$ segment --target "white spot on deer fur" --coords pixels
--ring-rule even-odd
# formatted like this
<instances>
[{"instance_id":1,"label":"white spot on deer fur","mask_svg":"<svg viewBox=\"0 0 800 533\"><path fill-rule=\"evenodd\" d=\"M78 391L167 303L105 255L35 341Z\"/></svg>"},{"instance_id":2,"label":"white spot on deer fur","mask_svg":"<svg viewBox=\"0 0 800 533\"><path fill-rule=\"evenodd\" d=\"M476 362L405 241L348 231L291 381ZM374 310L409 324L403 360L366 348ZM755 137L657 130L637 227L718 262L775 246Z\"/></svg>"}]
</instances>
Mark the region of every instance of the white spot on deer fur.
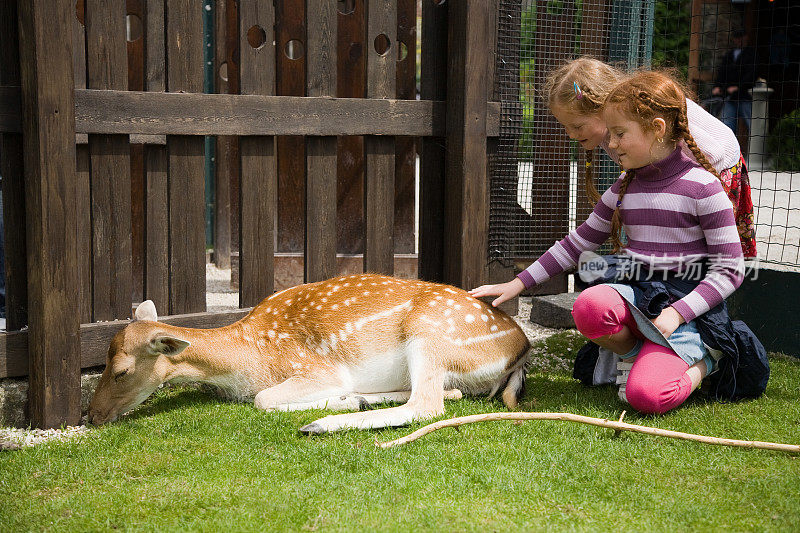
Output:
<instances>
[{"instance_id":1,"label":"white spot on deer fur","mask_svg":"<svg viewBox=\"0 0 800 533\"><path fill-rule=\"evenodd\" d=\"M493 325L490 327L490 331L495 332L493 331L497 331L498 327L497 325Z\"/></svg>"},{"instance_id":2,"label":"white spot on deer fur","mask_svg":"<svg viewBox=\"0 0 800 533\"><path fill-rule=\"evenodd\" d=\"M458 294L458 292L448 287L447 286L444 290L447 292L454 294Z\"/></svg>"},{"instance_id":3,"label":"white spot on deer fur","mask_svg":"<svg viewBox=\"0 0 800 533\"><path fill-rule=\"evenodd\" d=\"M349 322L345 324L345 328L344 328L347 333L348 334L349 334L353 332L353 324L350 322Z\"/></svg>"},{"instance_id":4,"label":"white spot on deer fur","mask_svg":"<svg viewBox=\"0 0 800 533\"><path fill-rule=\"evenodd\" d=\"M444 310L444 316L450 316L448 315L452 314L452 309L448 309L450 308Z\"/></svg>"},{"instance_id":5,"label":"white spot on deer fur","mask_svg":"<svg viewBox=\"0 0 800 533\"><path fill-rule=\"evenodd\" d=\"M434 301L430 301L428 305L432 307L434 307L436 304L436 302Z\"/></svg>"},{"instance_id":6,"label":"white spot on deer fur","mask_svg":"<svg viewBox=\"0 0 800 533\"><path fill-rule=\"evenodd\" d=\"M482 308L481 307L481 305L477 303L473 303L472 306L478 309Z\"/></svg>"},{"instance_id":7,"label":"white spot on deer fur","mask_svg":"<svg viewBox=\"0 0 800 533\"><path fill-rule=\"evenodd\" d=\"M277 333L273 330L269 330L268 332L268 336L271 338L275 338L276 334Z\"/></svg>"},{"instance_id":8,"label":"white spot on deer fur","mask_svg":"<svg viewBox=\"0 0 800 533\"><path fill-rule=\"evenodd\" d=\"M297 362L293 361L291 361L291 365L293 369L298 369L302 368L303 365Z\"/></svg>"},{"instance_id":9,"label":"white spot on deer fur","mask_svg":"<svg viewBox=\"0 0 800 533\"><path fill-rule=\"evenodd\" d=\"M481 336L469 338L463 344L472 344L480 342L483 342L497 338L507 335L515 331L514 329L508 329Z\"/></svg>"},{"instance_id":10,"label":"white spot on deer fur","mask_svg":"<svg viewBox=\"0 0 800 533\"><path fill-rule=\"evenodd\" d=\"M453 299L449 299L446 301L447 305L453 306L452 305L454 304L454 300Z\"/></svg>"},{"instance_id":11,"label":"white spot on deer fur","mask_svg":"<svg viewBox=\"0 0 800 533\"><path fill-rule=\"evenodd\" d=\"M481 317L484 322L488 322L489 318L488 315L484 314L482 314Z\"/></svg>"},{"instance_id":12,"label":"white spot on deer fur","mask_svg":"<svg viewBox=\"0 0 800 533\"><path fill-rule=\"evenodd\" d=\"M335 310L339 308L339 304L333 304L332 309Z\"/></svg>"},{"instance_id":13,"label":"white spot on deer fur","mask_svg":"<svg viewBox=\"0 0 800 533\"><path fill-rule=\"evenodd\" d=\"M316 308L317 310L321 310L322 309L322 305L320 305L316 306Z\"/></svg>"},{"instance_id":14,"label":"white spot on deer fur","mask_svg":"<svg viewBox=\"0 0 800 533\"><path fill-rule=\"evenodd\" d=\"M364 296L368 296L370 293L370 291L364 291L363 294Z\"/></svg>"},{"instance_id":15,"label":"white spot on deer fur","mask_svg":"<svg viewBox=\"0 0 800 533\"><path fill-rule=\"evenodd\" d=\"M290 337L290 335L285 333L279 333L278 335L278 339L284 339Z\"/></svg>"},{"instance_id":16,"label":"white spot on deer fur","mask_svg":"<svg viewBox=\"0 0 800 533\"><path fill-rule=\"evenodd\" d=\"M472 323L475 319L474 315L470 314L466 314L464 318L467 323Z\"/></svg>"},{"instance_id":17,"label":"white spot on deer fur","mask_svg":"<svg viewBox=\"0 0 800 533\"><path fill-rule=\"evenodd\" d=\"M455 306L454 306L456 310L459 310L463 307L459 304L455 304Z\"/></svg>"}]
</instances>

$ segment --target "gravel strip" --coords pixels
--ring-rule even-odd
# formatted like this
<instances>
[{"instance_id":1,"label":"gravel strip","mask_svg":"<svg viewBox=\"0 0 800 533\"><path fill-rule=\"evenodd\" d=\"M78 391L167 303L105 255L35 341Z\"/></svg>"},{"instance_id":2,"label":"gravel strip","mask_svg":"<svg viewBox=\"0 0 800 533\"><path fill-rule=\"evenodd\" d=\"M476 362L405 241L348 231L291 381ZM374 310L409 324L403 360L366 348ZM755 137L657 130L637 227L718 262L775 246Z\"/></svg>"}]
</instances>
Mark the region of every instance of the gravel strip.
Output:
<instances>
[{"instance_id":1,"label":"gravel strip","mask_svg":"<svg viewBox=\"0 0 800 533\"><path fill-rule=\"evenodd\" d=\"M0 450L14 450L37 445L45 442L52 441L65 442L82 436L88 432L89 428L84 425L79 426L67 426L62 429L46 429L48 430L36 429L0 428Z\"/></svg>"}]
</instances>

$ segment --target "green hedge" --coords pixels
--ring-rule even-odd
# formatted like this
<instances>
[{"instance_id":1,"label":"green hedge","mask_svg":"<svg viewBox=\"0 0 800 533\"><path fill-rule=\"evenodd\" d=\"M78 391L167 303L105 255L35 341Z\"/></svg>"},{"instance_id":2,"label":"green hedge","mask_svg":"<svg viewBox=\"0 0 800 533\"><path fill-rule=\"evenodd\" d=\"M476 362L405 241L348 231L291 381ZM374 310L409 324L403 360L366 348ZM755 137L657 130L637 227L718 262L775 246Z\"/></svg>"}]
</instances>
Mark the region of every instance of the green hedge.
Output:
<instances>
[{"instance_id":1,"label":"green hedge","mask_svg":"<svg viewBox=\"0 0 800 533\"><path fill-rule=\"evenodd\" d=\"M800 170L800 109L796 109L783 117L773 129L767 139L767 146L768 152L772 159L774 169L781 171L796 171Z\"/></svg>"}]
</instances>

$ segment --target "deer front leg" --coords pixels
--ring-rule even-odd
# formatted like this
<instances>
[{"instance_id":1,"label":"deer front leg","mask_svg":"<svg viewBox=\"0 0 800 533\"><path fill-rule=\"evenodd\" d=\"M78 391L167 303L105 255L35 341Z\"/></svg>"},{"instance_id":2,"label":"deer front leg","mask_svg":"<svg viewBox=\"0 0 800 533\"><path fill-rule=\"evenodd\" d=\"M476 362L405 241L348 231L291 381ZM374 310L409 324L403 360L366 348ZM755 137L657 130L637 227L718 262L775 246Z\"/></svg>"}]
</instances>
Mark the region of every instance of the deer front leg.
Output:
<instances>
[{"instance_id":1,"label":"deer front leg","mask_svg":"<svg viewBox=\"0 0 800 533\"><path fill-rule=\"evenodd\" d=\"M372 408L377 405L394 402L399 403L407 402L411 395L411 391L398 391L394 392L374 393L367 394L354 393L326 398L311 402L277 404L273 409L281 411L292 411L316 409L324 409L337 411L361 411ZM459 400L464 396L458 388L444 391L444 400Z\"/></svg>"},{"instance_id":2,"label":"deer front leg","mask_svg":"<svg viewBox=\"0 0 800 533\"><path fill-rule=\"evenodd\" d=\"M266 410L291 410L317 408L320 402L326 402L335 398L339 398L352 392L346 389L341 381L336 380L333 375L324 380L314 379L303 376L294 376L275 386L262 390L255 396L254 403L255 407ZM307 407L288 408L296 405L303 405Z\"/></svg>"},{"instance_id":3,"label":"deer front leg","mask_svg":"<svg viewBox=\"0 0 800 533\"><path fill-rule=\"evenodd\" d=\"M431 418L444 412L444 369L423 350L422 340L409 342L408 357L408 364L411 377L412 389L409 401L402 406L365 412L327 416L300 428L301 432L308 434L320 434L348 428L369 429L403 426L414 420Z\"/></svg>"}]
</instances>

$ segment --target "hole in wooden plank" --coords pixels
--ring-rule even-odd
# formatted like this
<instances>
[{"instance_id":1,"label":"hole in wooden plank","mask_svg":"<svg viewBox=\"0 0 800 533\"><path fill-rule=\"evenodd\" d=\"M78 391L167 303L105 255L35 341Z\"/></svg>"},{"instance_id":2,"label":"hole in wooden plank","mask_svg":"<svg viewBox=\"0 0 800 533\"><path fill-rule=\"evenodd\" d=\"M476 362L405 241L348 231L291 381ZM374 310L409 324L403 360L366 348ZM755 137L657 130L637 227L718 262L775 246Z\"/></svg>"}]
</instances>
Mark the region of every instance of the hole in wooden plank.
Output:
<instances>
[{"instance_id":1,"label":"hole in wooden plank","mask_svg":"<svg viewBox=\"0 0 800 533\"><path fill-rule=\"evenodd\" d=\"M406 59L408 55L408 49L407 45L403 42L402 41L398 41L398 61L402 61Z\"/></svg>"},{"instance_id":2,"label":"hole in wooden plank","mask_svg":"<svg viewBox=\"0 0 800 533\"><path fill-rule=\"evenodd\" d=\"M76 17L82 26L85 26L85 0L77 0L75 6L76 13Z\"/></svg>"},{"instance_id":3,"label":"hole in wooden plank","mask_svg":"<svg viewBox=\"0 0 800 533\"><path fill-rule=\"evenodd\" d=\"M374 41L374 46L375 50L378 54L382 56L386 54L390 50L391 43L388 37L384 34L379 34Z\"/></svg>"},{"instance_id":4,"label":"hole in wooden plank","mask_svg":"<svg viewBox=\"0 0 800 533\"><path fill-rule=\"evenodd\" d=\"M302 58L304 54L303 42L294 39L287 42L285 48L285 53L288 58L294 60L298 60Z\"/></svg>"},{"instance_id":5,"label":"hole in wooden plank","mask_svg":"<svg viewBox=\"0 0 800 533\"><path fill-rule=\"evenodd\" d=\"M141 38L143 34L143 30L142 21L140 17L134 14L127 14L126 17L126 38L128 42L133 42Z\"/></svg>"},{"instance_id":6,"label":"hole in wooden plank","mask_svg":"<svg viewBox=\"0 0 800 533\"><path fill-rule=\"evenodd\" d=\"M223 80L227 82L228 80L228 66L227 62L224 62L220 65L219 70L219 77Z\"/></svg>"},{"instance_id":7,"label":"hole in wooden plank","mask_svg":"<svg viewBox=\"0 0 800 533\"><path fill-rule=\"evenodd\" d=\"M248 42L252 48L256 49L260 49L266 42L266 34L265 30L261 27L257 25L252 25L254 26L250 27L247 33L247 38Z\"/></svg>"},{"instance_id":8,"label":"hole in wooden plank","mask_svg":"<svg viewBox=\"0 0 800 533\"><path fill-rule=\"evenodd\" d=\"M355 9L355 0L338 0L338 12L343 15L349 15L353 13Z\"/></svg>"}]
</instances>

